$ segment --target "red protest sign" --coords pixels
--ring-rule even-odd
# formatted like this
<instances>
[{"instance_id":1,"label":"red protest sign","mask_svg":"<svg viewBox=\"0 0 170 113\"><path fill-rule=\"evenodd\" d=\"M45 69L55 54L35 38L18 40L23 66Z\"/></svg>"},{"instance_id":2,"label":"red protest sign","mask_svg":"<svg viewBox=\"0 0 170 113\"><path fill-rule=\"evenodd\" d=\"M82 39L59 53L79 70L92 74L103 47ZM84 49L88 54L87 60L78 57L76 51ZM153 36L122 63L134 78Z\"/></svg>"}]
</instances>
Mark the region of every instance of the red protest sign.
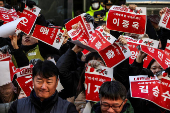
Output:
<instances>
[{"instance_id":1,"label":"red protest sign","mask_svg":"<svg viewBox=\"0 0 170 113\"><path fill-rule=\"evenodd\" d=\"M89 23L87 22L84 16L86 13L84 13L80 15L71 20L65 24L66 28L69 33L70 29L71 31L74 25L79 24L82 26L84 34L85 33L89 38L91 35L94 31L93 28L94 30L94 27L92 23L91 22Z\"/></svg>"},{"instance_id":2,"label":"red protest sign","mask_svg":"<svg viewBox=\"0 0 170 113\"><path fill-rule=\"evenodd\" d=\"M136 10L132 10L126 7L126 8L119 6L112 6L109 11L107 21L107 28L111 29L112 30L126 32L130 33L143 34L145 33L146 23L146 8L144 7L137 7Z\"/></svg>"},{"instance_id":3,"label":"red protest sign","mask_svg":"<svg viewBox=\"0 0 170 113\"><path fill-rule=\"evenodd\" d=\"M30 34L32 28L34 24L39 13L41 9L35 6L31 9L28 7L26 7L20 16L21 19L21 17L25 17L22 21L21 20L17 26L17 30L18 29L22 31L27 34Z\"/></svg>"},{"instance_id":4,"label":"red protest sign","mask_svg":"<svg viewBox=\"0 0 170 113\"><path fill-rule=\"evenodd\" d=\"M68 31L68 35L71 36L69 37L73 39L71 40L77 40L82 41L86 44L87 44L89 40L89 36L88 36L83 28L83 25L82 27L81 22L76 29L71 29L73 30Z\"/></svg>"},{"instance_id":5,"label":"red protest sign","mask_svg":"<svg viewBox=\"0 0 170 113\"><path fill-rule=\"evenodd\" d=\"M89 40L88 45L94 49L98 51L100 51L104 49L115 42L115 40L118 40L110 34L104 31L104 30L101 26L97 28L96 29L94 33L93 33Z\"/></svg>"},{"instance_id":6,"label":"red protest sign","mask_svg":"<svg viewBox=\"0 0 170 113\"><path fill-rule=\"evenodd\" d=\"M168 67L168 66L166 62L167 62L167 56L166 56L164 51L159 49L149 47L141 45L141 50L149 55L153 58L160 64L163 69L169 68Z\"/></svg>"},{"instance_id":7,"label":"red protest sign","mask_svg":"<svg viewBox=\"0 0 170 113\"><path fill-rule=\"evenodd\" d=\"M99 53L102 57L107 67L111 67L110 68L115 66L117 65L126 59L131 56L131 53L127 45L124 45L120 43L117 41L115 43L111 45L100 51L99 52Z\"/></svg>"},{"instance_id":8,"label":"red protest sign","mask_svg":"<svg viewBox=\"0 0 170 113\"><path fill-rule=\"evenodd\" d=\"M130 85L131 93L131 97L137 98L141 98L151 101L161 107L165 109L170 110L170 104L169 106L170 100L170 92L169 94L170 81L166 79L162 78L160 83L158 79L155 78L157 77L152 77L148 78L147 76L132 76L128 77L130 78Z\"/></svg>"},{"instance_id":9,"label":"red protest sign","mask_svg":"<svg viewBox=\"0 0 170 113\"><path fill-rule=\"evenodd\" d=\"M26 75L28 76L24 76L17 78L17 80L18 84L22 90L23 90L27 97L29 96L33 88L32 75Z\"/></svg>"},{"instance_id":10,"label":"red protest sign","mask_svg":"<svg viewBox=\"0 0 170 113\"><path fill-rule=\"evenodd\" d=\"M161 19L159 23L159 26L164 27L162 28L170 29L170 19L169 21L170 15L170 9L168 8L166 8L166 12L161 16Z\"/></svg>"},{"instance_id":11,"label":"red protest sign","mask_svg":"<svg viewBox=\"0 0 170 113\"><path fill-rule=\"evenodd\" d=\"M138 53L139 55L139 49L138 51L137 46L139 46L139 44L128 42L128 48L129 48L131 52L131 56L129 58L129 64L132 64L137 57ZM147 68L150 62L153 58L151 56L147 55L144 60L143 63L143 67L146 68Z\"/></svg>"},{"instance_id":12,"label":"red protest sign","mask_svg":"<svg viewBox=\"0 0 170 113\"><path fill-rule=\"evenodd\" d=\"M17 75L17 78L20 77L32 74L32 71L33 65L26 66L21 68L16 68L13 63L14 62L10 61L10 67L9 65L10 70L11 80L12 81L15 74Z\"/></svg>"},{"instance_id":13,"label":"red protest sign","mask_svg":"<svg viewBox=\"0 0 170 113\"><path fill-rule=\"evenodd\" d=\"M99 97L99 91L100 87L103 83L107 81L111 81L113 77L113 69L105 67L102 67L102 66L96 69L89 66L86 69L85 75L85 79L86 95L86 100L92 101L96 101L96 102L100 100Z\"/></svg>"},{"instance_id":14,"label":"red protest sign","mask_svg":"<svg viewBox=\"0 0 170 113\"><path fill-rule=\"evenodd\" d=\"M17 19L18 19L17 13L16 13L15 9L7 9L3 7L0 7L0 20L4 21L6 23L13 21Z\"/></svg>"},{"instance_id":15,"label":"red protest sign","mask_svg":"<svg viewBox=\"0 0 170 113\"><path fill-rule=\"evenodd\" d=\"M46 27L40 25L36 25L32 36L35 38L36 38L56 48L59 49L62 44L64 40L63 33L65 31L56 28L52 28Z\"/></svg>"},{"instance_id":16,"label":"red protest sign","mask_svg":"<svg viewBox=\"0 0 170 113\"><path fill-rule=\"evenodd\" d=\"M10 59L10 54L9 53L5 54L4 54L0 52L0 61L9 61Z\"/></svg>"}]
</instances>

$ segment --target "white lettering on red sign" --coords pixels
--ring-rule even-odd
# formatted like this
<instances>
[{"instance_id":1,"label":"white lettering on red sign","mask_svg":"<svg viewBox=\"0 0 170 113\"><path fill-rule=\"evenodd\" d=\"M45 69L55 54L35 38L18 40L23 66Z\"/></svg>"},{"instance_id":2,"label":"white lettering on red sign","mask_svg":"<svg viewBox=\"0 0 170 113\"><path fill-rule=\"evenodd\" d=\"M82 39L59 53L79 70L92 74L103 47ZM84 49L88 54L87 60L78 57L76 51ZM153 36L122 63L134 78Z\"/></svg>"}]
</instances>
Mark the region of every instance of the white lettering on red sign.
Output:
<instances>
[{"instance_id":1,"label":"white lettering on red sign","mask_svg":"<svg viewBox=\"0 0 170 113\"><path fill-rule=\"evenodd\" d=\"M148 85L144 86L138 86L141 88L139 88L141 91L141 93L148 93Z\"/></svg>"},{"instance_id":2,"label":"white lettering on red sign","mask_svg":"<svg viewBox=\"0 0 170 113\"><path fill-rule=\"evenodd\" d=\"M164 97L164 101L166 101L166 99L170 99L170 95L168 90L167 92L164 93L160 96Z\"/></svg>"},{"instance_id":3,"label":"white lettering on red sign","mask_svg":"<svg viewBox=\"0 0 170 113\"><path fill-rule=\"evenodd\" d=\"M114 58L115 55L114 52L115 51L109 50L108 51L106 54L108 58L109 59Z\"/></svg>"},{"instance_id":4,"label":"white lettering on red sign","mask_svg":"<svg viewBox=\"0 0 170 113\"><path fill-rule=\"evenodd\" d=\"M158 95L160 92L159 93L160 89L159 91L158 86L156 86L156 87L152 89L153 93L154 96L157 97L158 97Z\"/></svg>"},{"instance_id":5,"label":"white lettering on red sign","mask_svg":"<svg viewBox=\"0 0 170 113\"><path fill-rule=\"evenodd\" d=\"M45 27L41 27L40 32L42 32L44 34L48 35L49 29Z\"/></svg>"}]
</instances>

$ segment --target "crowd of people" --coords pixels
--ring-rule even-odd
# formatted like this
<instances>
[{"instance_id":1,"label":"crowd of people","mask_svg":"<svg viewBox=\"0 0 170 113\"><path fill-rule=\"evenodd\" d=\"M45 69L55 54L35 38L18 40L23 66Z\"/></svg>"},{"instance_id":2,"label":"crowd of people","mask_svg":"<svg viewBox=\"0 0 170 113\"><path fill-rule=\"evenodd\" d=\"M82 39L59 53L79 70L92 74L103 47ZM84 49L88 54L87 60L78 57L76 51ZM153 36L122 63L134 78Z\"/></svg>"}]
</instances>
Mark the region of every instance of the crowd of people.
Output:
<instances>
[{"instance_id":1,"label":"crowd of people","mask_svg":"<svg viewBox=\"0 0 170 113\"><path fill-rule=\"evenodd\" d=\"M125 60L115 67L113 69L113 80L103 83L99 91L100 102L90 102L86 100L85 87L85 75L86 67L89 66L96 68L99 66L106 66L101 56L96 52L90 52L85 55L81 52L85 49L70 42L70 39L66 29L63 35L65 38L63 43L59 50L39 40L35 39L32 35L33 31L29 34L22 32L18 35L14 34L9 36L9 38L4 38L0 37L0 50L3 54L10 53L12 57L11 58L16 68L20 68L32 64L34 65L32 72L33 87L30 96L26 97L22 90L16 81L16 77L15 75L12 82L2 86L0 86L0 113L55 113L83 113L85 107L88 102L93 107L90 109L91 113L170 113L170 110L165 109L149 101L143 99L131 97L129 78L130 75L148 75L148 77L156 75L161 80L162 75L159 72L166 71L169 75L170 73L169 69L164 70L158 62L154 59L151 60L147 68L143 68L143 62L147 54L141 51L140 51L133 63L129 65L129 59ZM92 22L95 28L102 26L105 31L118 39L121 44L127 45L127 40L121 35L124 34L136 39L140 39L141 35L135 34L125 33L109 30L106 26L107 15L110 8L115 3L111 0L105 0L103 7L98 0L91 0L91 5L85 16L87 22ZM170 39L170 30L158 26L161 17L165 12L167 8L162 8L159 13L159 15L149 15L147 18L146 32L144 33L150 38L159 41L159 47L157 48L164 50L168 39ZM39 14L35 24L41 25L46 27L51 26L51 23L47 22L43 14ZM31 0L27 0L26 5L31 8L37 4ZM59 92L56 89L60 81L64 89ZM0 0L0 7L6 7L4 0ZM129 8L133 10L138 6L129 4ZM82 11L77 11L76 16L84 12ZM122 7L127 7L126 5L122 5ZM68 19L64 21L70 20Z\"/></svg>"}]
</instances>

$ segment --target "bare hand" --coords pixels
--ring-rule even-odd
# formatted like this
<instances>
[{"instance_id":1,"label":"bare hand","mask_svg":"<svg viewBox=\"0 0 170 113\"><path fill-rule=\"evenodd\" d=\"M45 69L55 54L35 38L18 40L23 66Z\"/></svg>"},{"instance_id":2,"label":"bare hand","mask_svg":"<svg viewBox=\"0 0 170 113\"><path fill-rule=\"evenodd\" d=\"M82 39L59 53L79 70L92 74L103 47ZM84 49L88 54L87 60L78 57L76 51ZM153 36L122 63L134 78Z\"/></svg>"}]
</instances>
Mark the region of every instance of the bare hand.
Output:
<instances>
[{"instance_id":1,"label":"bare hand","mask_svg":"<svg viewBox=\"0 0 170 113\"><path fill-rule=\"evenodd\" d=\"M160 10L159 14L162 18L162 16L166 11L167 7L164 7L164 8Z\"/></svg>"},{"instance_id":2,"label":"bare hand","mask_svg":"<svg viewBox=\"0 0 170 113\"><path fill-rule=\"evenodd\" d=\"M17 39L18 39L16 34L15 34L11 36L10 34L9 38L11 39L11 43L14 49L19 49L19 48L17 44Z\"/></svg>"},{"instance_id":3,"label":"bare hand","mask_svg":"<svg viewBox=\"0 0 170 113\"><path fill-rule=\"evenodd\" d=\"M79 52L83 51L84 49L76 45L71 49L77 54Z\"/></svg>"},{"instance_id":4,"label":"bare hand","mask_svg":"<svg viewBox=\"0 0 170 113\"><path fill-rule=\"evenodd\" d=\"M138 56L137 54L136 62L138 63L142 63L144 58L148 55L147 54L141 51L140 50Z\"/></svg>"},{"instance_id":5,"label":"bare hand","mask_svg":"<svg viewBox=\"0 0 170 113\"><path fill-rule=\"evenodd\" d=\"M106 25L102 25L103 28L105 32L109 33L110 35L110 29L107 28Z\"/></svg>"},{"instance_id":6,"label":"bare hand","mask_svg":"<svg viewBox=\"0 0 170 113\"><path fill-rule=\"evenodd\" d=\"M127 43L126 37L125 39L121 34L118 39L119 41L120 42L124 45L128 44Z\"/></svg>"},{"instance_id":7,"label":"bare hand","mask_svg":"<svg viewBox=\"0 0 170 113\"><path fill-rule=\"evenodd\" d=\"M63 42L62 44L63 46L66 42L67 44L67 41L69 37L67 30L65 30L63 34L63 37L65 37Z\"/></svg>"},{"instance_id":8,"label":"bare hand","mask_svg":"<svg viewBox=\"0 0 170 113\"><path fill-rule=\"evenodd\" d=\"M132 4L130 4L129 7L130 9L135 10L137 6L138 5ZM122 5L120 6L125 8L129 6L127 6L122 4Z\"/></svg>"}]
</instances>

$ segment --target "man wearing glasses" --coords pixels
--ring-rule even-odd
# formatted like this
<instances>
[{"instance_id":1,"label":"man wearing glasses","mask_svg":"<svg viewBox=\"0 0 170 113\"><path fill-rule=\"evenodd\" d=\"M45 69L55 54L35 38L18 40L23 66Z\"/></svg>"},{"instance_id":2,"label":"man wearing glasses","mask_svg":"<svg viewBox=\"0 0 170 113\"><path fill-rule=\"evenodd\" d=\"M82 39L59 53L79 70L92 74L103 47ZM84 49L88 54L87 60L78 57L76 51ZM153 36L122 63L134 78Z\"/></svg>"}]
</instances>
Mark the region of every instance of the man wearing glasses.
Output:
<instances>
[{"instance_id":1,"label":"man wearing glasses","mask_svg":"<svg viewBox=\"0 0 170 113\"><path fill-rule=\"evenodd\" d=\"M92 107L92 113L134 113L133 107L132 106L130 102L126 97L126 89L123 84L117 81L110 81L112 82L107 82L103 83L99 91L100 102L99 102Z\"/></svg>"}]
</instances>

